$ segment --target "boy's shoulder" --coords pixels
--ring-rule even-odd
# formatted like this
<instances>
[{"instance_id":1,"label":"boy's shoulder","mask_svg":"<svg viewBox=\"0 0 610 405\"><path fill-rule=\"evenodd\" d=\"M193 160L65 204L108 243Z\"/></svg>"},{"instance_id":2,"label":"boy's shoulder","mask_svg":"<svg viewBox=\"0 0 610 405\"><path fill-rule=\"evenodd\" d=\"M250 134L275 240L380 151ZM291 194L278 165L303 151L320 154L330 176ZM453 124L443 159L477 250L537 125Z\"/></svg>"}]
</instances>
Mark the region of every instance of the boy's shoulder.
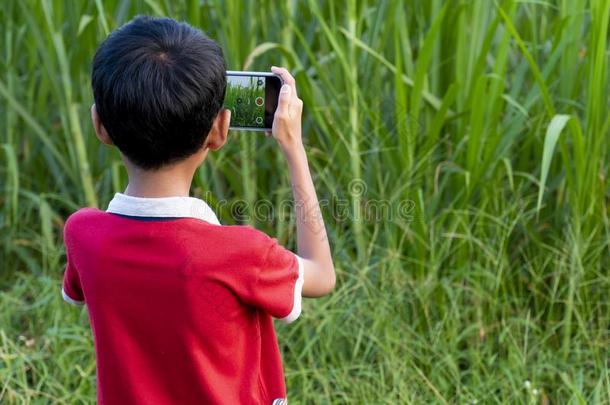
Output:
<instances>
[{"instance_id":1,"label":"boy's shoulder","mask_svg":"<svg viewBox=\"0 0 610 405\"><path fill-rule=\"evenodd\" d=\"M209 229L214 233L214 242L217 248L221 247L228 252L238 253L238 256L244 255L251 256L255 256L264 259L272 248L279 246L277 239L271 237L264 232L249 225L212 225Z\"/></svg>"},{"instance_id":2,"label":"boy's shoulder","mask_svg":"<svg viewBox=\"0 0 610 405\"><path fill-rule=\"evenodd\" d=\"M96 208L89 207L85 207L78 210L69 215L65 222L64 227L64 231L68 231L72 229L77 228L81 226L88 226L93 225L93 222L97 222L98 219L103 217L107 212L100 210Z\"/></svg>"},{"instance_id":3,"label":"boy's shoulder","mask_svg":"<svg viewBox=\"0 0 610 405\"><path fill-rule=\"evenodd\" d=\"M246 247L250 250L268 250L278 243L276 239L271 237L264 232L249 225L217 225L211 224L203 220L194 218L188 218L186 222L177 222L176 226L193 231L196 236L203 236L200 232L206 229L208 234L213 233L216 242L228 247L238 247L242 249ZM99 231L101 224L109 219L119 219L116 215L96 208L86 207L78 210L70 215L66 220L63 231L67 234L77 232ZM149 225L152 222L146 221Z\"/></svg>"},{"instance_id":4,"label":"boy's shoulder","mask_svg":"<svg viewBox=\"0 0 610 405\"><path fill-rule=\"evenodd\" d=\"M106 211L101 210L97 208L89 207L83 207L74 212L68 216L68 218L66 222L71 221L78 220L82 218L89 218L101 215L106 213Z\"/></svg>"}]
</instances>

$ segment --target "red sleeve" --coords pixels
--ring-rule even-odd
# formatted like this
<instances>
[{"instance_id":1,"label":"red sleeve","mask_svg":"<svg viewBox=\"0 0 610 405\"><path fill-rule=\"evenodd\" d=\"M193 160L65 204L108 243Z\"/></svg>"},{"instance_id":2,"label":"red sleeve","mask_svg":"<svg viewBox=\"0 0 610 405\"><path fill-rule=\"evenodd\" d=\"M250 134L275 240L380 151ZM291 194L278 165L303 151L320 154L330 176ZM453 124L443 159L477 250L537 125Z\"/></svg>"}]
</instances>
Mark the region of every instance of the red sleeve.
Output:
<instances>
[{"instance_id":1,"label":"red sleeve","mask_svg":"<svg viewBox=\"0 0 610 405\"><path fill-rule=\"evenodd\" d=\"M251 279L246 281L246 288L242 299L249 304L261 309L273 316L289 323L297 319L301 311L301 293L303 281L303 266L302 259L295 254L278 244L276 239L267 238L262 250L258 266L251 274Z\"/></svg>"},{"instance_id":2,"label":"red sleeve","mask_svg":"<svg viewBox=\"0 0 610 405\"><path fill-rule=\"evenodd\" d=\"M84 297L78 272L71 260L71 249L74 249L70 242L71 239L69 234L70 230L67 222L64 228L64 241L67 254L67 263L63 279L62 292L63 299L70 304L79 305L84 305Z\"/></svg>"}]
</instances>

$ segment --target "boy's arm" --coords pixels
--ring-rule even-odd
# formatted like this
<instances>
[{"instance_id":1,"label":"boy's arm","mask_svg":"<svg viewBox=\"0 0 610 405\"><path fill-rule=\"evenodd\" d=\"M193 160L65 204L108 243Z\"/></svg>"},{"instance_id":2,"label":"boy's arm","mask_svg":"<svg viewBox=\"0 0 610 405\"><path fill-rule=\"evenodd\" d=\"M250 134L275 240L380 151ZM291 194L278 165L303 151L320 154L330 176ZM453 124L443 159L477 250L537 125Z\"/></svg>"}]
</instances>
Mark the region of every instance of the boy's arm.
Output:
<instances>
[{"instance_id":1,"label":"boy's arm","mask_svg":"<svg viewBox=\"0 0 610 405\"><path fill-rule=\"evenodd\" d=\"M306 153L302 142L301 131L301 118L303 103L298 97L294 79L287 70L282 68L272 67L272 71L282 77L284 84L281 89L278 106L274 119L272 133L274 137L278 142L288 163L295 204L297 235L298 255L303 259L304 281L302 291L302 295L306 297L318 297L328 294L334 287L336 279L332 258L324 223L309 168Z\"/></svg>"}]
</instances>

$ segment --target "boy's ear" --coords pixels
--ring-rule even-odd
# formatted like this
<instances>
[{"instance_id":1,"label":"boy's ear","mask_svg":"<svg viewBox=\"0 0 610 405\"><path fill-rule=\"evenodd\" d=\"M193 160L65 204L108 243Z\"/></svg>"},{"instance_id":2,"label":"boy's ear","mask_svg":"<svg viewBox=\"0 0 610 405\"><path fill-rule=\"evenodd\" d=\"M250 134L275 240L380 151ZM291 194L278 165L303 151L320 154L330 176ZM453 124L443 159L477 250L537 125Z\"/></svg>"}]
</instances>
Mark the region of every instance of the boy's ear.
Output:
<instances>
[{"instance_id":1,"label":"boy's ear","mask_svg":"<svg viewBox=\"0 0 610 405\"><path fill-rule=\"evenodd\" d=\"M204 148L208 148L212 150L217 150L221 148L226 142L228 134L230 124L231 110L223 108L218 114L215 119L211 129L207 136L204 146Z\"/></svg>"},{"instance_id":2,"label":"boy's ear","mask_svg":"<svg viewBox=\"0 0 610 405\"><path fill-rule=\"evenodd\" d=\"M94 103L91 108L91 115L92 121L95 131L97 138L103 143L107 145L113 145L112 140L108 134L101 121L97 112L96 106Z\"/></svg>"}]
</instances>

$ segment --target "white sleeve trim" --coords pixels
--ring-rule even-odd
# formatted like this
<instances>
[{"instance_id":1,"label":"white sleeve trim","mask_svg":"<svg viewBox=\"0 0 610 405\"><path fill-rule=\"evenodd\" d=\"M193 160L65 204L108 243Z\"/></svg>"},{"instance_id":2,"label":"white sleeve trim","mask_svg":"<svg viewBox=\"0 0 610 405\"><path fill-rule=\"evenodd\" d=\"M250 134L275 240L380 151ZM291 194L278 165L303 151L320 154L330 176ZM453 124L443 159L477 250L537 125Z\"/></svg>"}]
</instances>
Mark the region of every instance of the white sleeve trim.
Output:
<instances>
[{"instance_id":1,"label":"white sleeve trim","mask_svg":"<svg viewBox=\"0 0 610 405\"><path fill-rule=\"evenodd\" d=\"M304 281L304 266L302 258L295 254L298 264L298 277L296 281L294 289L294 293L293 306L291 312L285 317L280 319L287 324L291 323L299 317L301 313L302 301L302 289Z\"/></svg>"},{"instance_id":2,"label":"white sleeve trim","mask_svg":"<svg viewBox=\"0 0 610 405\"><path fill-rule=\"evenodd\" d=\"M79 306L81 306L85 304L85 301L79 301L72 298L68 295L62 287L62 296L64 300L68 303L72 305Z\"/></svg>"}]
</instances>

